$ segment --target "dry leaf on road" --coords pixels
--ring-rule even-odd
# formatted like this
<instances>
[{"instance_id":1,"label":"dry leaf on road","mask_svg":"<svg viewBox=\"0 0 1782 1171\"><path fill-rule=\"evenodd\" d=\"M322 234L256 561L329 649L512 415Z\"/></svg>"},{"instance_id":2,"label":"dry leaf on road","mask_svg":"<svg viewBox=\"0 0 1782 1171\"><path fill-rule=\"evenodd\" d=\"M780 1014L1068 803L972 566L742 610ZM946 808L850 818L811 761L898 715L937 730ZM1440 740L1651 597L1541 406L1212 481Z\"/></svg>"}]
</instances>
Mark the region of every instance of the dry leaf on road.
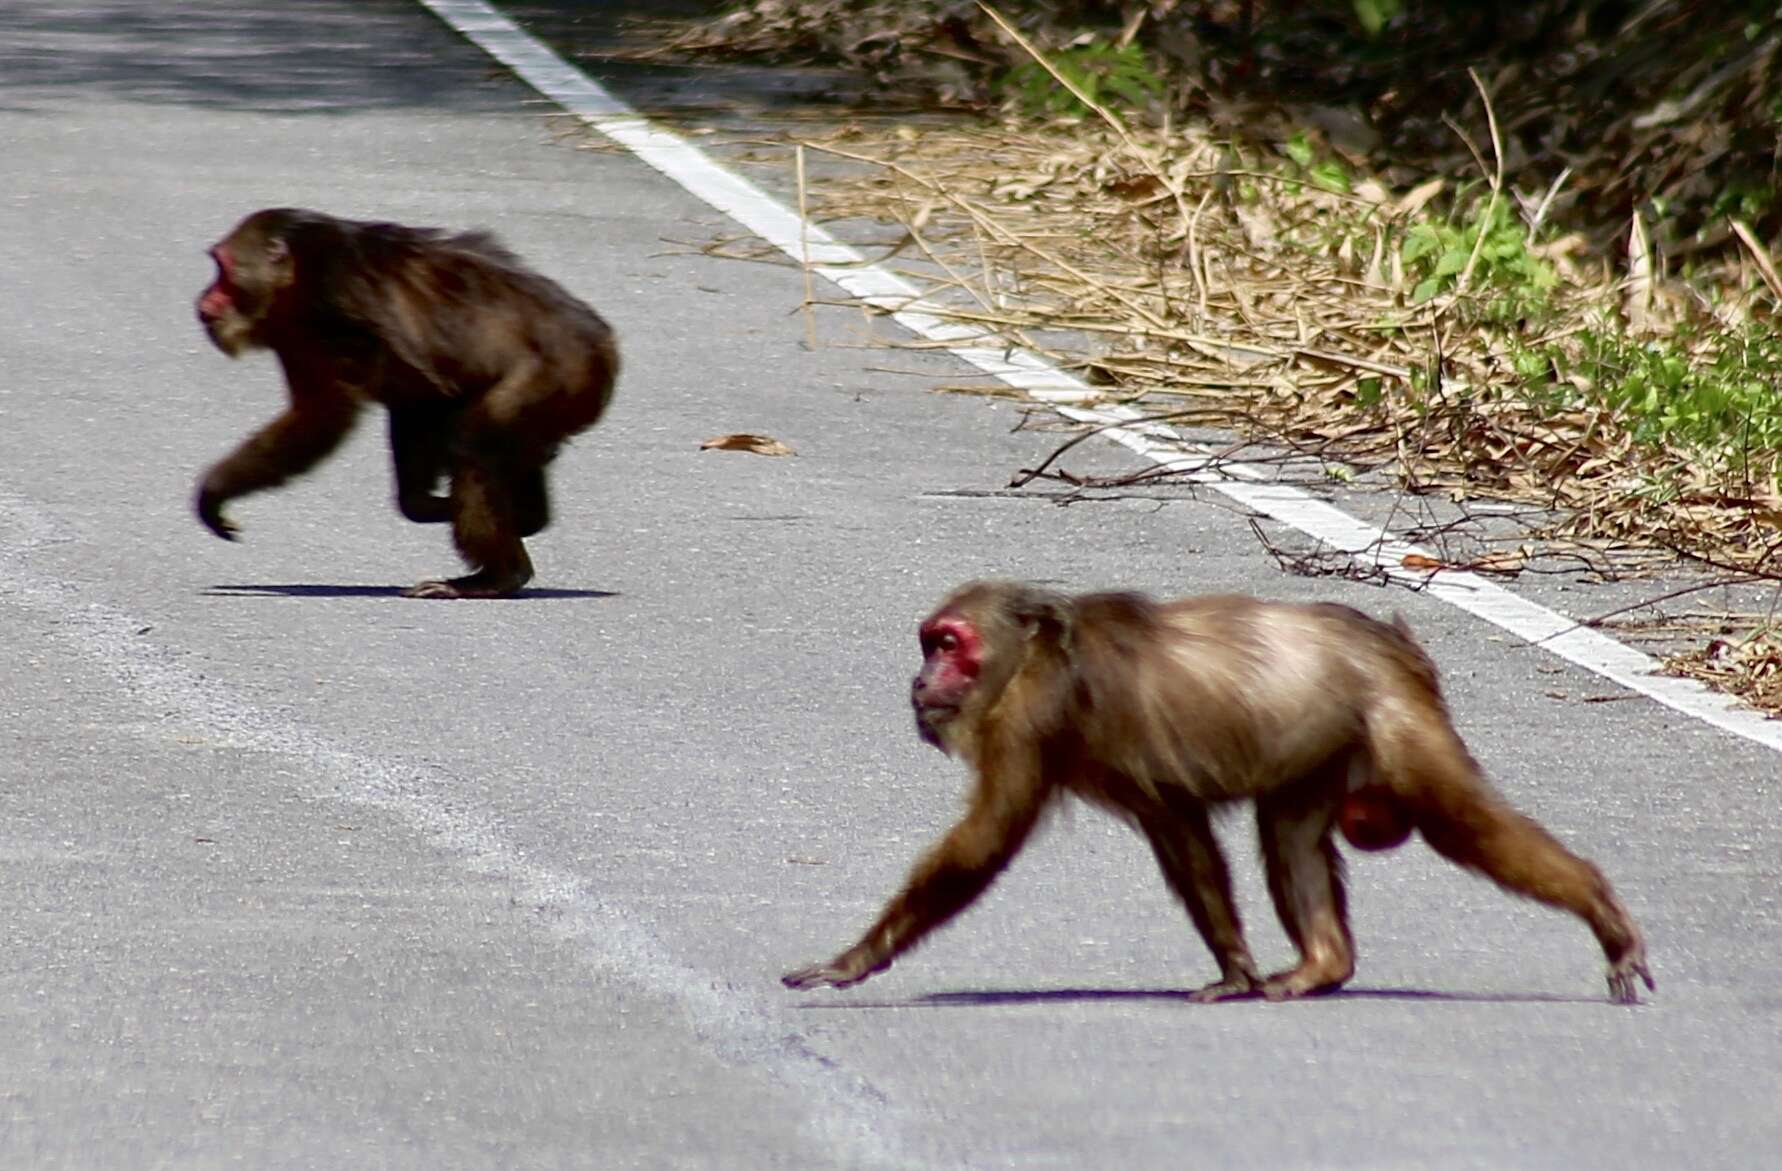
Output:
<instances>
[{"instance_id":1,"label":"dry leaf on road","mask_svg":"<svg viewBox=\"0 0 1782 1171\"><path fill-rule=\"evenodd\" d=\"M733 433L706 440L700 446L701 450L743 451L768 456L788 456L796 454L791 447L772 437L753 433Z\"/></svg>"}]
</instances>

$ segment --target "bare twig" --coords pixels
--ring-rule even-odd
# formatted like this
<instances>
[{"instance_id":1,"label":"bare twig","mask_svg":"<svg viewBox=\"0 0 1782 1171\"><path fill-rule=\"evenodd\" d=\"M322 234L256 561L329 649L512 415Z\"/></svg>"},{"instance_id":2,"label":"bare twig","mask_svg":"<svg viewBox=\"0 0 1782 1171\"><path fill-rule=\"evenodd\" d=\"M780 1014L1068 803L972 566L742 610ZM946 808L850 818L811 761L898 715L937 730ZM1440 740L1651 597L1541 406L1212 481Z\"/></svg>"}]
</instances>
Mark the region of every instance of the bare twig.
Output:
<instances>
[{"instance_id":1,"label":"bare twig","mask_svg":"<svg viewBox=\"0 0 1782 1171\"><path fill-rule=\"evenodd\" d=\"M814 302L813 272L810 260L808 232L809 226L804 148L801 143L796 149L795 158L800 230L801 264L804 286L802 308L806 331L806 347L814 352L817 347L816 329L812 307Z\"/></svg>"},{"instance_id":2,"label":"bare twig","mask_svg":"<svg viewBox=\"0 0 1782 1171\"><path fill-rule=\"evenodd\" d=\"M1782 282L1767 250L1757 238L1750 226L1740 219L1734 218L1729 225L1751 255L1772 295L1782 303Z\"/></svg>"},{"instance_id":3,"label":"bare twig","mask_svg":"<svg viewBox=\"0 0 1782 1171\"><path fill-rule=\"evenodd\" d=\"M1465 267L1457 278L1456 289L1463 293L1470 287L1470 283L1501 199L1504 180L1504 151L1495 111L1490 95L1476 70L1469 67L1468 74L1478 91L1486 114L1493 150L1495 165L1490 177L1491 195L1484 215L1479 224L1474 244Z\"/></svg>"}]
</instances>

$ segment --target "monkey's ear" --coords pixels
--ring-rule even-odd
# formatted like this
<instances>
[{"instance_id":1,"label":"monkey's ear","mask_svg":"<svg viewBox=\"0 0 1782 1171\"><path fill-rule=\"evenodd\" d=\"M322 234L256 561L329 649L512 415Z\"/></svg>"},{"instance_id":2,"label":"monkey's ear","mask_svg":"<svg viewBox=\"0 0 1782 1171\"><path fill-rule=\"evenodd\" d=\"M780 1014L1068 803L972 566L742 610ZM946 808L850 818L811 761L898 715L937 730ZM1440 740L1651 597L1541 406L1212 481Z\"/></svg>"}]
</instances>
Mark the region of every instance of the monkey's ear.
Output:
<instances>
[{"instance_id":1,"label":"monkey's ear","mask_svg":"<svg viewBox=\"0 0 1782 1171\"><path fill-rule=\"evenodd\" d=\"M295 255L286 236L274 235L266 238L263 246L266 265L270 271L272 284L277 288L287 288L295 284L297 280Z\"/></svg>"},{"instance_id":2,"label":"monkey's ear","mask_svg":"<svg viewBox=\"0 0 1782 1171\"><path fill-rule=\"evenodd\" d=\"M1046 637L1061 646L1068 646L1073 625L1074 611L1071 600L1063 595L1034 591L1021 598L1015 607L1015 615L1027 630L1029 637Z\"/></svg>"}]
</instances>

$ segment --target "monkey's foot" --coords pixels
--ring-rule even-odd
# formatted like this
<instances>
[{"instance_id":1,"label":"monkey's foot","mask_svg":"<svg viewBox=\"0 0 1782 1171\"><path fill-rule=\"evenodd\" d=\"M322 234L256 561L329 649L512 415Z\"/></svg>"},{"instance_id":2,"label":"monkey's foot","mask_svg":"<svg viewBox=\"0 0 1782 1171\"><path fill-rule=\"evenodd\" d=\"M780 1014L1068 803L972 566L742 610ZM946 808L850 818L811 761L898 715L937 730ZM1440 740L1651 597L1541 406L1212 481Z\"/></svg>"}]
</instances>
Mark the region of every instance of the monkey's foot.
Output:
<instances>
[{"instance_id":1,"label":"monkey's foot","mask_svg":"<svg viewBox=\"0 0 1782 1171\"><path fill-rule=\"evenodd\" d=\"M451 579L423 581L403 591L405 597L434 599L489 598L509 596L519 591L531 578L531 572L496 573L488 570L480 570L474 573Z\"/></svg>"},{"instance_id":2,"label":"monkey's foot","mask_svg":"<svg viewBox=\"0 0 1782 1171\"><path fill-rule=\"evenodd\" d=\"M1227 1000L1253 997L1261 991L1262 981L1246 951L1235 956L1221 964L1222 972L1220 979L1190 993L1190 999L1196 1003L1212 1003Z\"/></svg>"},{"instance_id":3,"label":"monkey's foot","mask_svg":"<svg viewBox=\"0 0 1782 1171\"><path fill-rule=\"evenodd\" d=\"M1261 989L1260 981L1252 975L1245 974L1223 978L1191 992L1188 998L1195 1003L1214 1003L1222 1001L1255 997Z\"/></svg>"},{"instance_id":4,"label":"monkey's foot","mask_svg":"<svg viewBox=\"0 0 1782 1171\"><path fill-rule=\"evenodd\" d=\"M1352 970L1337 972L1306 966L1273 974L1262 983L1262 995L1270 1001L1276 1002L1336 992L1350 977Z\"/></svg>"},{"instance_id":5,"label":"monkey's foot","mask_svg":"<svg viewBox=\"0 0 1782 1171\"><path fill-rule=\"evenodd\" d=\"M1607 978L1612 1002L1623 1004L1639 1004L1636 977L1643 981L1648 990L1655 990L1656 983L1647 966L1643 947L1637 947L1610 966Z\"/></svg>"}]
</instances>

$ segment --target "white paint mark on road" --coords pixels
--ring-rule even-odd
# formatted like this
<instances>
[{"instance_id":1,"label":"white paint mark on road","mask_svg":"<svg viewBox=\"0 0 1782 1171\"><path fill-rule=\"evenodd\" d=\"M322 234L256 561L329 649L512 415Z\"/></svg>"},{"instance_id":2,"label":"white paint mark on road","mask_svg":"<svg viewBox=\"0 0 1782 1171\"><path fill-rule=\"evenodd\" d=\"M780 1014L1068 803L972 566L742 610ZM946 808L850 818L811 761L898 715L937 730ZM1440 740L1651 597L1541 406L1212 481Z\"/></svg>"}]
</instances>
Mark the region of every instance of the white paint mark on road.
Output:
<instances>
[{"instance_id":1,"label":"white paint mark on road","mask_svg":"<svg viewBox=\"0 0 1782 1171\"><path fill-rule=\"evenodd\" d=\"M215 744L275 754L299 762L302 774L313 779L312 799L342 801L386 812L438 848L455 855L469 872L499 881L593 972L664 998L686 1014L693 1033L718 1059L781 1082L804 1110L813 1141L836 1154L836 1165L873 1168L950 1167L916 1152L932 1145L907 1142L899 1136L894 1110L875 1087L813 1049L773 1003L681 961L638 917L604 901L581 876L532 861L503 835L497 824L463 798L463 779L433 768L354 748L249 702L224 684L179 664L167 650L138 636L144 621L114 607L86 600L78 586L30 569L33 554L70 539L68 531L24 496L0 486L0 601L42 616L48 635L97 664L120 683L124 694L158 719L200 727Z\"/></svg>"},{"instance_id":2,"label":"white paint mark on road","mask_svg":"<svg viewBox=\"0 0 1782 1171\"><path fill-rule=\"evenodd\" d=\"M944 320L924 305L918 288L816 226L803 224L797 214L681 137L657 127L482 0L418 0L446 22L551 100L769 243L863 301L890 312L896 322L925 339L944 343L961 359L1076 420L1110 427L1107 436L1160 465L1178 468L1230 498L1383 571L1569 661L1680 712L1777 751L1782 751L1782 721L1773 721L1692 680L1663 676L1655 659L1471 573L1411 571L1401 565L1406 553L1429 553L1296 488L1271 482L1257 469L1222 464L1217 472L1207 469L1204 457L1148 424L1132 408L1088 408L1078 405L1098 398L1092 388L1031 352L1002 346L980 331Z\"/></svg>"}]
</instances>

